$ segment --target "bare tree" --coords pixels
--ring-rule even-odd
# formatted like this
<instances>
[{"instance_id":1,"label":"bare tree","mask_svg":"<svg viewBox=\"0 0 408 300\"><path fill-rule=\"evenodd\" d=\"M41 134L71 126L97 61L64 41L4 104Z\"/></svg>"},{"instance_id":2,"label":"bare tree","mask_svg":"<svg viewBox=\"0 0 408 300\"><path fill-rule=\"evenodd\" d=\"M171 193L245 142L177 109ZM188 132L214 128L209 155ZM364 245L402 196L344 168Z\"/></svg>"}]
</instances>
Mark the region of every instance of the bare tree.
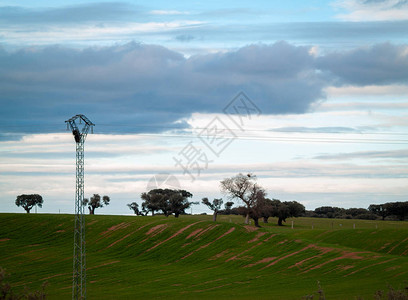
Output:
<instances>
[{"instance_id":1,"label":"bare tree","mask_svg":"<svg viewBox=\"0 0 408 300\"><path fill-rule=\"evenodd\" d=\"M223 203L223 200L221 199L215 199L211 202L207 199L209 198L203 198L202 201L202 203L206 205L208 207L214 212L213 215L213 220L215 223L217 216L218 212L220 209Z\"/></svg>"},{"instance_id":2,"label":"bare tree","mask_svg":"<svg viewBox=\"0 0 408 300\"><path fill-rule=\"evenodd\" d=\"M245 224L249 224L250 213L251 209L255 206L257 200L265 196L266 194L264 189L256 183L256 176L251 174L244 175L240 173L233 177L224 179L220 184L221 186L221 191L225 194L231 199L237 199L243 202L246 206L247 211L245 220Z\"/></svg>"}]
</instances>

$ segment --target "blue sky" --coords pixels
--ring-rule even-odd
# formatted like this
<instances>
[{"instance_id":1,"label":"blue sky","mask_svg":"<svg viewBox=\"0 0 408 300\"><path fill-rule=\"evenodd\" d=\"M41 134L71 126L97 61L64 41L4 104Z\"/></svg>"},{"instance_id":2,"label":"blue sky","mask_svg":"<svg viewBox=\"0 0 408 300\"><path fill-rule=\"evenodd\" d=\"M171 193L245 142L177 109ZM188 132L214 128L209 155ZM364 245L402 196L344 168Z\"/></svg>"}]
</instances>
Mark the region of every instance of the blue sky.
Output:
<instances>
[{"instance_id":1,"label":"blue sky","mask_svg":"<svg viewBox=\"0 0 408 300\"><path fill-rule=\"evenodd\" d=\"M157 174L175 175L179 186L192 192L196 202L203 197L226 197L220 193L218 182L239 172L253 172L272 198L300 201L309 209L324 205L347 207L366 207L370 204L392 201L407 201L408 69L408 2L395 0L281 1L151 1L147 4L135 1L104 2L103 1L0 1L0 210L7 212L22 212L13 204L17 194L40 193L46 201L41 211L72 213L75 182L75 142L63 122L76 114L84 114L95 123L95 134L89 135L86 144L86 196L96 193L112 196L112 204L98 212L108 214L128 214L127 203L137 201ZM215 127L223 130L217 150L207 138ZM185 157L187 149L196 156L186 171L176 162ZM244 105L253 105L240 119L230 111ZM201 205L193 207L193 212L203 212L207 209Z\"/></svg>"}]
</instances>

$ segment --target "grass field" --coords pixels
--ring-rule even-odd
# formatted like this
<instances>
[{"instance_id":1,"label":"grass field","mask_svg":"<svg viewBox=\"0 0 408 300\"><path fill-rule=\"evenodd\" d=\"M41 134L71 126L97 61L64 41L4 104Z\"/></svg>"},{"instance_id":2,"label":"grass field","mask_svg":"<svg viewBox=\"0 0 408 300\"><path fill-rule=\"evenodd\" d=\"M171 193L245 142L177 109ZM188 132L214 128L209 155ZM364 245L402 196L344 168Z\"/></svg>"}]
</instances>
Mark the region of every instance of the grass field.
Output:
<instances>
[{"instance_id":1,"label":"grass field","mask_svg":"<svg viewBox=\"0 0 408 300\"><path fill-rule=\"evenodd\" d=\"M401 289L408 278L408 222L401 222L299 218L287 220L286 226L278 227L274 218L260 229L244 225L241 216L220 216L216 223L211 221L212 216L182 216L178 219L172 217L100 216L86 216L87 252L87 299L242 299L299 299L314 293L317 300L318 280L328 299L373 299L374 292L379 289L386 290L389 285ZM21 214L0 214L0 266L6 269L9 274L8 280L15 290L22 290L25 284L31 289L39 289L44 280L49 282L46 291L49 299L67 299L71 298L73 237L73 215ZM294 220L294 229L290 227Z\"/></svg>"}]
</instances>

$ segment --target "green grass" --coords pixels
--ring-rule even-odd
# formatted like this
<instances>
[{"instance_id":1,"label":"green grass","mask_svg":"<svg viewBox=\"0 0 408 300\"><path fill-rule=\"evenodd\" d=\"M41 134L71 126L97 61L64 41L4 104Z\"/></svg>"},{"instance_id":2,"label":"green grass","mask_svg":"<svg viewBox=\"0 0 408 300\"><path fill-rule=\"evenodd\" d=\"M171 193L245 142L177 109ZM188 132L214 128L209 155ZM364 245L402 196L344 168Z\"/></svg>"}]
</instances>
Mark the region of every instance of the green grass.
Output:
<instances>
[{"instance_id":1,"label":"green grass","mask_svg":"<svg viewBox=\"0 0 408 300\"><path fill-rule=\"evenodd\" d=\"M387 289L388 285L401 289L408 274L408 222L317 219L305 218L289 219L284 227L277 227L275 218L258 230L251 226L244 226L242 216L219 216L217 223L213 223L210 216L181 216L178 220L173 217L99 216L86 216L87 252L87 289L88 299L161 299L300 299L317 291L319 281L328 299L354 299L358 297L373 299L374 292L379 289ZM73 215L21 214L0 214L0 264L10 275L8 279L14 290L22 290L25 285L31 289L39 289L44 280L50 282L46 290L49 299L67 299L71 298L73 237ZM290 227L294 220L294 229Z\"/></svg>"}]
</instances>

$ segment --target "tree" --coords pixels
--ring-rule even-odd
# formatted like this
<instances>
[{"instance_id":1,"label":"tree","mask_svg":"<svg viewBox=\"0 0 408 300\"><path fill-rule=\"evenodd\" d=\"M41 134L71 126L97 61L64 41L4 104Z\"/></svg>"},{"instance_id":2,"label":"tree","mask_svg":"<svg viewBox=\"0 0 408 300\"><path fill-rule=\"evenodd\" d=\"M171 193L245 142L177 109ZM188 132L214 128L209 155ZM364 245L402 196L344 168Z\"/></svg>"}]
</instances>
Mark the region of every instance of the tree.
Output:
<instances>
[{"instance_id":1,"label":"tree","mask_svg":"<svg viewBox=\"0 0 408 300\"><path fill-rule=\"evenodd\" d=\"M211 202L207 199L209 198L203 198L202 201L202 203L206 205L208 207L214 212L213 215L213 221L216 222L217 215L223 203L223 200L221 199L215 199Z\"/></svg>"},{"instance_id":2,"label":"tree","mask_svg":"<svg viewBox=\"0 0 408 300\"><path fill-rule=\"evenodd\" d=\"M248 209L247 207L238 207L239 214L244 215L248 214L250 218L254 220L255 227L261 227L259 224L259 219L262 218L264 223L268 223L268 218L276 215L277 207L281 202L278 200L271 200L264 197L264 194L260 193L255 203L252 208Z\"/></svg>"},{"instance_id":3,"label":"tree","mask_svg":"<svg viewBox=\"0 0 408 300\"><path fill-rule=\"evenodd\" d=\"M229 215L231 213L231 209L234 204L234 202L230 201L229 201L224 204L224 208L225 214Z\"/></svg>"},{"instance_id":4,"label":"tree","mask_svg":"<svg viewBox=\"0 0 408 300\"><path fill-rule=\"evenodd\" d=\"M139 206L136 202L132 202L132 203L126 205L130 208L129 209L133 210L136 215L140 215L141 216L145 215L144 213L144 209L142 206L142 211L139 210Z\"/></svg>"},{"instance_id":5,"label":"tree","mask_svg":"<svg viewBox=\"0 0 408 300\"><path fill-rule=\"evenodd\" d=\"M389 214L388 210L385 208L387 208L386 205L382 204L378 205L371 204L368 208L369 211L383 218L381 219L384 220Z\"/></svg>"},{"instance_id":6,"label":"tree","mask_svg":"<svg viewBox=\"0 0 408 300\"><path fill-rule=\"evenodd\" d=\"M35 205L38 205L41 209L43 202L43 197L37 194L32 194L28 195L24 194L22 195L17 196L15 203L18 207L22 206L28 214L30 211Z\"/></svg>"},{"instance_id":7,"label":"tree","mask_svg":"<svg viewBox=\"0 0 408 300\"><path fill-rule=\"evenodd\" d=\"M162 211L166 217L173 213L174 213L175 217L179 217L180 214L184 214L186 209L187 209L194 203L187 200L193 196L190 192L183 190L161 189L153 189L146 193L141 193L141 198L146 201L142 202L142 207L148 211L151 211L153 216L155 211Z\"/></svg>"},{"instance_id":8,"label":"tree","mask_svg":"<svg viewBox=\"0 0 408 300\"><path fill-rule=\"evenodd\" d=\"M360 215L367 214L369 211L367 209L363 208L348 208L350 209L346 209L345 211L347 215L351 215L354 219L355 218Z\"/></svg>"},{"instance_id":9,"label":"tree","mask_svg":"<svg viewBox=\"0 0 408 300\"><path fill-rule=\"evenodd\" d=\"M95 209L103 207L105 205L109 205L110 200L109 196L103 196L102 200L99 194L94 194L89 201L86 197L83 202L84 205L88 205L89 213L92 215L94 215Z\"/></svg>"},{"instance_id":10,"label":"tree","mask_svg":"<svg viewBox=\"0 0 408 300\"><path fill-rule=\"evenodd\" d=\"M340 217L346 215L346 210L343 208L327 206L323 206L315 209L314 212L320 217L333 218Z\"/></svg>"},{"instance_id":11,"label":"tree","mask_svg":"<svg viewBox=\"0 0 408 300\"><path fill-rule=\"evenodd\" d=\"M279 200L275 200L275 199L272 200L268 198L264 198L260 200L258 204L259 216L263 218L263 222L266 223L268 223L268 218L274 216L274 212L276 209L276 201L280 202Z\"/></svg>"},{"instance_id":12,"label":"tree","mask_svg":"<svg viewBox=\"0 0 408 300\"><path fill-rule=\"evenodd\" d=\"M175 189L172 195L171 195L169 200L171 213L174 213L175 218L178 218L180 214L185 214L185 210L189 208L192 204L196 204L194 202L190 202L187 200L193 196L190 192L183 190L179 190L175 191Z\"/></svg>"},{"instance_id":13,"label":"tree","mask_svg":"<svg viewBox=\"0 0 408 300\"><path fill-rule=\"evenodd\" d=\"M386 203L384 204L386 209L389 213L389 215L391 215L395 216L400 220L402 221L405 220L406 216L408 216L408 201L406 202L392 202Z\"/></svg>"},{"instance_id":14,"label":"tree","mask_svg":"<svg viewBox=\"0 0 408 300\"><path fill-rule=\"evenodd\" d=\"M279 226L283 226L282 222L286 222L286 218L293 217L300 217L305 210L305 207L301 204L295 201L285 201L287 202L275 203L278 205L275 207L274 216L279 218L278 219L278 224Z\"/></svg>"},{"instance_id":15,"label":"tree","mask_svg":"<svg viewBox=\"0 0 408 300\"><path fill-rule=\"evenodd\" d=\"M224 179L220 184L222 192L227 195L231 199L238 199L246 204L246 213L245 224L249 224L249 215L251 208L255 205L256 201L261 195L265 196L265 190L256 183L256 176L251 174L244 175L240 173L233 177Z\"/></svg>"},{"instance_id":16,"label":"tree","mask_svg":"<svg viewBox=\"0 0 408 300\"><path fill-rule=\"evenodd\" d=\"M397 218L400 220L405 220L408 215L408 201L404 202L388 202L383 204L375 205L373 204L368 207L368 210L373 213L377 215L382 217L382 221L383 220L387 217L392 217Z\"/></svg>"},{"instance_id":17,"label":"tree","mask_svg":"<svg viewBox=\"0 0 408 300\"><path fill-rule=\"evenodd\" d=\"M160 203L162 200L162 196L158 189L154 189L156 190L152 190L147 193L145 192L141 194L141 199L145 200L142 204L142 209L146 210L147 212L151 211L152 212L152 216L154 216L155 212L160 210Z\"/></svg>"}]
</instances>

